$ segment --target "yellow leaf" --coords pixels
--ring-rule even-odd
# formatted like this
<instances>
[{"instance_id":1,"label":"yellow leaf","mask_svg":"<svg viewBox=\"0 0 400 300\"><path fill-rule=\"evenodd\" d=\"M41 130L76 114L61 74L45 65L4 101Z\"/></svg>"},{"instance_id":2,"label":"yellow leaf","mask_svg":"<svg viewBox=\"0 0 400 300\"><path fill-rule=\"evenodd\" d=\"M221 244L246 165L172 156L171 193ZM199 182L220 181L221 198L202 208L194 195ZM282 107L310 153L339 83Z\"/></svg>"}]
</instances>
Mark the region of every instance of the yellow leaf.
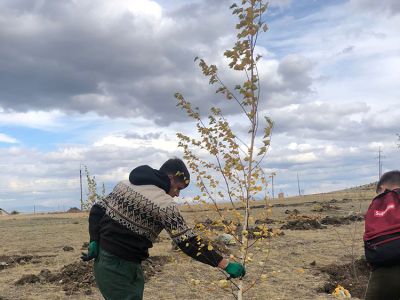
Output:
<instances>
[{"instance_id":1,"label":"yellow leaf","mask_svg":"<svg viewBox=\"0 0 400 300\"><path fill-rule=\"evenodd\" d=\"M302 268L299 268L297 271L300 273L304 273L306 271Z\"/></svg>"},{"instance_id":2,"label":"yellow leaf","mask_svg":"<svg viewBox=\"0 0 400 300\"><path fill-rule=\"evenodd\" d=\"M260 278L263 280L266 280L267 279L267 275L265 274L261 274Z\"/></svg>"},{"instance_id":3,"label":"yellow leaf","mask_svg":"<svg viewBox=\"0 0 400 300\"><path fill-rule=\"evenodd\" d=\"M197 285L200 284L200 280L190 279L192 280L190 280L193 285Z\"/></svg>"},{"instance_id":4,"label":"yellow leaf","mask_svg":"<svg viewBox=\"0 0 400 300\"><path fill-rule=\"evenodd\" d=\"M218 283L219 287L224 288L229 288L229 282L227 280L223 279L224 280L220 280Z\"/></svg>"},{"instance_id":5,"label":"yellow leaf","mask_svg":"<svg viewBox=\"0 0 400 300\"><path fill-rule=\"evenodd\" d=\"M213 246L210 244L209 244L207 249L210 251L213 250Z\"/></svg>"},{"instance_id":6,"label":"yellow leaf","mask_svg":"<svg viewBox=\"0 0 400 300\"><path fill-rule=\"evenodd\" d=\"M351 298L351 295L349 291L343 287L339 285L338 285L333 292L332 295L338 298Z\"/></svg>"}]
</instances>

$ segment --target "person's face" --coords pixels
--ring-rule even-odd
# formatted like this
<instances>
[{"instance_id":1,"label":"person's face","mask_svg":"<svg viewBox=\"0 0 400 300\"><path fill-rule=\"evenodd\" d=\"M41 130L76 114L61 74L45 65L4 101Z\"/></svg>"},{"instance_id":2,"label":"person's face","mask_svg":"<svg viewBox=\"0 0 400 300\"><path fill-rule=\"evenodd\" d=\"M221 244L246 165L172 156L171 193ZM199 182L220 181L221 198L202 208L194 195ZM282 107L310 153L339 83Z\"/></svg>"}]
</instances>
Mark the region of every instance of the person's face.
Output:
<instances>
[{"instance_id":1,"label":"person's face","mask_svg":"<svg viewBox=\"0 0 400 300\"><path fill-rule=\"evenodd\" d=\"M176 180L174 176L170 175L169 176L171 185L170 190L168 194L172 197L176 197L179 196L181 190L185 188L186 187L185 183L180 181Z\"/></svg>"}]
</instances>

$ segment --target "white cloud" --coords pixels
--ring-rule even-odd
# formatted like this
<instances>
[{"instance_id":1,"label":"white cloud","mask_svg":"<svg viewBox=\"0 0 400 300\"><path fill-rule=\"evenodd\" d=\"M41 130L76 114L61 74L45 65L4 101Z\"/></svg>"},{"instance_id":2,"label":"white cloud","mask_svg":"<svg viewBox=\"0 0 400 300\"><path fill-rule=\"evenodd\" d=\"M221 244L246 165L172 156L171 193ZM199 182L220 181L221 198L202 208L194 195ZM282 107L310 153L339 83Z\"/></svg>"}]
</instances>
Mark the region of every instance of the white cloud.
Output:
<instances>
[{"instance_id":1,"label":"white cloud","mask_svg":"<svg viewBox=\"0 0 400 300\"><path fill-rule=\"evenodd\" d=\"M298 144L295 142L293 142L289 144L288 149L291 150L297 150L301 152L309 151L310 150L314 148L314 146L310 144L305 143L303 144Z\"/></svg>"},{"instance_id":2,"label":"white cloud","mask_svg":"<svg viewBox=\"0 0 400 300\"><path fill-rule=\"evenodd\" d=\"M312 152L307 152L309 153L304 153L292 155L288 155L287 158L287 159L293 163L298 164L312 162L316 161L317 159L316 155Z\"/></svg>"},{"instance_id":3,"label":"white cloud","mask_svg":"<svg viewBox=\"0 0 400 300\"><path fill-rule=\"evenodd\" d=\"M350 0L350 5L357 9L361 9L363 11L369 12L374 15L376 15L380 12L385 12L391 14L396 14L400 13L400 4L398 0L382 0L378 1L372 0Z\"/></svg>"},{"instance_id":4,"label":"white cloud","mask_svg":"<svg viewBox=\"0 0 400 300\"><path fill-rule=\"evenodd\" d=\"M146 148L159 149L165 151L175 151L177 148L177 140L169 140L164 138L148 139L144 140L139 138L127 138L123 136L118 136L112 135L110 136L106 136L102 138L98 141L93 144L97 147L109 146L133 148L133 149Z\"/></svg>"},{"instance_id":5,"label":"white cloud","mask_svg":"<svg viewBox=\"0 0 400 300\"><path fill-rule=\"evenodd\" d=\"M0 124L10 126L19 126L23 127L36 128L44 130L49 130L59 129L63 126L58 120L66 115L58 111L53 111L49 112L41 111L17 112L13 111L6 111L2 110L4 111L0 111Z\"/></svg>"},{"instance_id":6,"label":"white cloud","mask_svg":"<svg viewBox=\"0 0 400 300\"><path fill-rule=\"evenodd\" d=\"M94 9L94 13L102 19L117 19L122 16L128 12L132 14L137 17L142 18L146 20L152 20L157 23L160 19L162 14L162 7L158 3L154 1L144 0L127 0L121 0L107 1L94 4L92 1L81 1L80 2L84 3L84 6L90 6L91 9Z\"/></svg>"},{"instance_id":7,"label":"white cloud","mask_svg":"<svg viewBox=\"0 0 400 300\"><path fill-rule=\"evenodd\" d=\"M14 144L18 143L18 140L8 135L1 133L0 134L0 144L1 142L3 143L7 143Z\"/></svg>"},{"instance_id":8,"label":"white cloud","mask_svg":"<svg viewBox=\"0 0 400 300\"><path fill-rule=\"evenodd\" d=\"M285 8L289 7L292 3L292 0L272 0L268 3L270 3L270 6L274 7Z\"/></svg>"}]
</instances>

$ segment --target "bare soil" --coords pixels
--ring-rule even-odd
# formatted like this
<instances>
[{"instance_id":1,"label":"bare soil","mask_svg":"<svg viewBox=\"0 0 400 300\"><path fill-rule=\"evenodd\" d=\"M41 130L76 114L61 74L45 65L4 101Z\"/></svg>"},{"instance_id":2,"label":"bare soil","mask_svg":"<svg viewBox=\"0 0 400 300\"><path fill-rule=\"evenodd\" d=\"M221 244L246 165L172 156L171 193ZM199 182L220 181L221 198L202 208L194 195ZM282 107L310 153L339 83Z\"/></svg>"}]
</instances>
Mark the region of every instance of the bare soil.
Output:
<instances>
[{"instance_id":1,"label":"bare soil","mask_svg":"<svg viewBox=\"0 0 400 300\"><path fill-rule=\"evenodd\" d=\"M40 263L43 257L53 257L50 255L39 256L37 255L10 255L12 256L1 255L0 258L0 270L4 270L3 269L16 267L18 265L22 265L30 263L35 264L36 264Z\"/></svg>"},{"instance_id":2,"label":"bare soil","mask_svg":"<svg viewBox=\"0 0 400 300\"><path fill-rule=\"evenodd\" d=\"M316 218L311 217L307 216L296 216L296 217L288 221L285 225L281 226L281 230L282 229L301 230L326 229L327 227L321 224L319 220Z\"/></svg>"},{"instance_id":3,"label":"bare soil","mask_svg":"<svg viewBox=\"0 0 400 300\"><path fill-rule=\"evenodd\" d=\"M333 264L319 268L321 269L319 270L329 275L329 281L324 284L318 291L321 291L327 293L331 293L337 286L339 284L346 287L351 290L351 296L360 298L364 297L365 292L368 282L370 271L365 258L361 258L349 263L343 265Z\"/></svg>"},{"instance_id":4,"label":"bare soil","mask_svg":"<svg viewBox=\"0 0 400 300\"><path fill-rule=\"evenodd\" d=\"M42 269L39 274L25 274L20 279L15 282L15 285L21 285L39 283L43 284L48 283L53 283L61 286L66 295L72 295L80 293L84 293L86 296L92 294L92 288L96 286L93 271L93 261L87 262L78 261L64 266L58 271L53 273L48 269ZM169 260L169 258L165 256L154 256L142 262L142 266L145 282L149 281L151 277L161 272L163 267Z\"/></svg>"},{"instance_id":5,"label":"bare soil","mask_svg":"<svg viewBox=\"0 0 400 300\"><path fill-rule=\"evenodd\" d=\"M252 286L244 295L245 300L282 299L335 299L331 294L338 283L349 290L355 299L362 298L365 288L365 284L369 271L360 265L358 272L359 285L349 279L352 273L348 265L363 255L363 246L362 237L364 224L362 218L373 196L373 192L369 191L349 190L341 193L312 195L272 201L272 214L265 216L265 205L253 204L258 207L253 212L253 225L267 224L268 232L275 233L261 240L250 240L255 243L251 251L251 259L246 264L245 286ZM0 300L86 299L98 300L102 298L94 284L91 265L80 261L81 252L87 250L88 232L88 215L84 212L71 214L46 214L7 216L0 217L0 235L2 239L0 246ZM144 299L149 300L185 300L234 299L232 294L235 290L236 279L226 288L221 288L218 283L227 276L219 270L197 262L178 251L172 249L170 239L164 231L150 250L150 260L143 263L147 280ZM184 216L192 227L198 222L217 219L215 213L200 206L188 209L182 209ZM316 205L322 206L327 203L340 207L319 212L313 211ZM234 244L221 251L235 253L239 246ZM284 235L277 234L282 225L295 224L283 229ZM292 212L296 209L299 213L285 214L288 209ZM63 251L64 246L73 247L70 251ZM211 221L211 226L222 226ZM296 227L304 228L299 231Z\"/></svg>"}]
</instances>

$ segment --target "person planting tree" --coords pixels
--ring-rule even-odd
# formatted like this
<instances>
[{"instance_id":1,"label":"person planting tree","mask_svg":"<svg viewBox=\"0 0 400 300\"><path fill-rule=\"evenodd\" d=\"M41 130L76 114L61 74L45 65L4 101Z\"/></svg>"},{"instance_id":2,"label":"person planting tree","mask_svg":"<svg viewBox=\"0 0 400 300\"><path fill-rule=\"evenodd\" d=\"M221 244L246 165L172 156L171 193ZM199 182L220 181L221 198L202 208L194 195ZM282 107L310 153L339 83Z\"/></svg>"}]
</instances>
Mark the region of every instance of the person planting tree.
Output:
<instances>
[{"instance_id":1,"label":"person planting tree","mask_svg":"<svg viewBox=\"0 0 400 300\"><path fill-rule=\"evenodd\" d=\"M145 164L133 169L129 176L129 181L123 181L118 183L110 194L92 206L89 216L89 228L90 242L88 252L81 257L85 262L94 259L94 272L97 286L106 300L143 300L144 278L140 263L149 257L148 249L152 247L155 240L164 228L174 241L184 253L198 261L224 270L233 278L244 277L245 269L242 264L235 262L230 262L213 249L203 238L197 235L189 228L174 202L173 197L179 196L181 190L187 187L190 181L190 175L182 159L175 158L167 160L158 171Z\"/></svg>"}]
</instances>

